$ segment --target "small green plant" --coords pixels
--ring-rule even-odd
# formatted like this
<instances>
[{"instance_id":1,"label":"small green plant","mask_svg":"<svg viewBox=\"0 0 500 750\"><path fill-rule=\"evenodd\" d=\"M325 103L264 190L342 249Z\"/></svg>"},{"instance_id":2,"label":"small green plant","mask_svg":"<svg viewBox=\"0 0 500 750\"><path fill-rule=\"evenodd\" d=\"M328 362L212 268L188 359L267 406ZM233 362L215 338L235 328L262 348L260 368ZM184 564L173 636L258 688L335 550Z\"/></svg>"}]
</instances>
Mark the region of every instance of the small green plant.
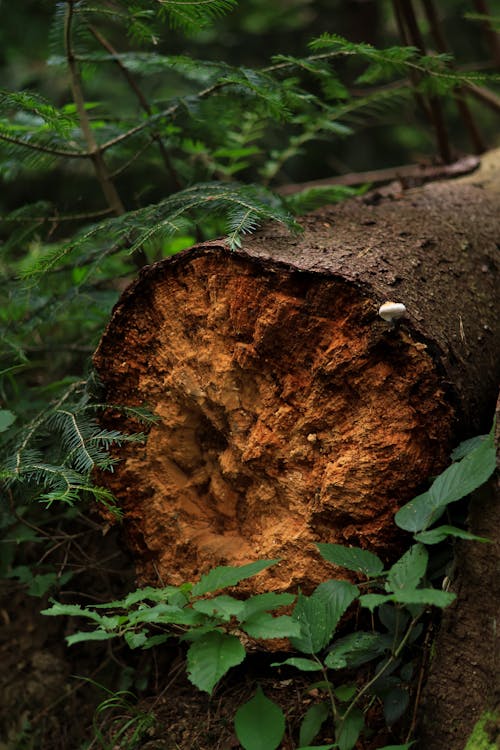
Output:
<instances>
[{"instance_id":1,"label":"small green plant","mask_svg":"<svg viewBox=\"0 0 500 750\"><path fill-rule=\"evenodd\" d=\"M121 600L91 607L54 603L43 614L84 617L94 625L92 630L79 631L67 637L68 644L122 637L131 648L148 649L174 637L189 643L187 654L187 674L197 688L211 694L222 677L233 667L242 663L247 654L239 636L243 633L253 639L287 638L297 654L272 665L320 675L317 687L325 698L309 707L301 723L298 748L307 750L326 721L333 721L335 743L321 747L352 750L366 727L366 712L376 701L382 706L386 724L391 727L403 716L410 703L409 690L413 675L411 649L423 631L423 619L429 607L446 608L456 595L431 585L428 547L451 537L479 541L488 541L450 524L431 528L451 504L481 486L496 469L493 430L488 435L464 442L453 454L454 461L432 484L429 490L401 508L395 516L397 526L414 533L414 544L387 570L379 557L368 550L328 543L317 544L321 557L336 567L356 573L358 584L336 578L321 583L311 595L269 592L241 599L222 591L274 565L278 560L262 560L239 567L223 566L211 570L196 583L136 590ZM244 750L273 750L279 746L285 731L285 718L280 707L273 703L259 687L251 700L239 708L235 718L235 730ZM359 629L341 636L336 633L342 618L353 604L370 612L371 629ZM350 674L363 665L372 665L371 674L363 685L331 678L335 673ZM409 750L411 742L384 748L384 750ZM294 605L291 616L279 612Z\"/></svg>"}]
</instances>

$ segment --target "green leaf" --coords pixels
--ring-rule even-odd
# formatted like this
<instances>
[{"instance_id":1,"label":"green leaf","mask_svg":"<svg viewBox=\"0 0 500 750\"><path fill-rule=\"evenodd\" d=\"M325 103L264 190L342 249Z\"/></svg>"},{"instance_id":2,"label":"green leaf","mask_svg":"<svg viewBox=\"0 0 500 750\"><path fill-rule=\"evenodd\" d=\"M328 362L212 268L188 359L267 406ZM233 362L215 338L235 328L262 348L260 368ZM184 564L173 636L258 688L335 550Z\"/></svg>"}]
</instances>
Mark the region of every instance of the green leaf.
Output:
<instances>
[{"instance_id":1,"label":"green leaf","mask_svg":"<svg viewBox=\"0 0 500 750\"><path fill-rule=\"evenodd\" d=\"M383 699L385 721L390 728L405 712L409 704L409 692L398 685L387 692Z\"/></svg>"},{"instance_id":2,"label":"green leaf","mask_svg":"<svg viewBox=\"0 0 500 750\"><path fill-rule=\"evenodd\" d=\"M82 631L66 637L66 640L69 646L75 645L77 643L87 641L98 641L109 640L118 636L113 632L107 632L103 630L96 630L94 631L84 632Z\"/></svg>"},{"instance_id":3,"label":"green leaf","mask_svg":"<svg viewBox=\"0 0 500 750\"><path fill-rule=\"evenodd\" d=\"M391 647L392 639L390 636L374 633L360 631L356 631L339 640L334 643L325 659L325 665L332 669L355 668L379 656Z\"/></svg>"},{"instance_id":4,"label":"green leaf","mask_svg":"<svg viewBox=\"0 0 500 750\"><path fill-rule=\"evenodd\" d=\"M149 623L150 622L158 624L197 625L204 622L205 618L201 613L187 607L182 608L162 602L151 607L147 606L143 606L129 613L128 618L131 624Z\"/></svg>"},{"instance_id":5,"label":"green leaf","mask_svg":"<svg viewBox=\"0 0 500 750\"><path fill-rule=\"evenodd\" d=\"M55 601L51 607L42 611L41 614L49 616L71 616L86 617L100 624L103 621L104 617L92 610L83 608L79 605L63 604L56 602Z\"/></svg>"},{"instance_id":6,"label":"green leaf","mask_svg":"<svg viewBox=\"0 0 500 750\"><path fill-rule=\"evenodd\" d=\"M376 607L377 607L388 602L392 602L394 598L390 595L378 594L368 594L359 596L359 601L362 606L367 608L373 613Z\"/></svg>"},{"instance_id":7,"label":"green leaf","mask_svg":"<svg viewBox=\"0 0 500 750\"><path fill-rule=\"evenodd\" d=\"M350 684L346 684L338 686L334 690L334 695L340 702L344 703L352 700L355 695L357 691L357 686Z\"/></svg>"},{"instance_id":8,"label":"green leaf","mask_svg":"<svg viewBox=\"0 0 500 750\"><path fill-rule=\"evenodd\" d=\"M34 576L31 581L28 590L28 594L39 597L43 595L59 582L57 573L53 572Z\"/></svg>"},{"instance_id":9,"label":"green leaf","mask_svg":"<svg viewBox=\"0 0 500 750\"><path fill-rule=\"evenodd\" d=\"M299 745L308 745L316 736L320 730L322 725L329 715L329 709L327 704L323 702L324 703L313 704L307 711L301 724L299 736Z\"/></svg>"},{"instance_id":10,"label":"green leaf","mask_svg":"<svg viewBox=\"0 0 500 750\"><path fill-rule=\"evenodd\" d=\"M238 709L234 722L237 738L245 750L276 750L280 744L285 732L285 718L281 708L265 696L262 690L259 686L256 693L252 699Z\"/></svg>"},{"instance_id":11,"label":"green leaf","mask_svg":"<svg viewBox=\"0 0 500 750\"><path fill-rule=\"evenodd\" d=\"M390 569L387 576L386 590L394 592L404 589L414 589L425 575L428 559L428 553L425 547L421 544L414 544Z\"/></svg>"},{"instance_id":12,"label":"green leaf","mask_svg":"<svg viewBox=\"0 0 500 750\"><path fill-rule=\"evenodd\" d=\"M244 602L244 607L238 619L242 622L249 618L257 612L273 610L285 606L291 605L295 600L295 595L287 593L282 593L269 592L261 594L255 595L251 597Z\"/></svg>"},{"instance_id":13,"label":"green leaf","mask_svg":"<svg viewBox=\"0 0 500 750\"><path fill-rule=\"evenodd\" d=\"M222 595L210 599L206 599L195 601L191 607L195 610L211 617L218 617L225 621L229 621L232 616L239 617L245 606L245 602L236 599L228 595Z\"/></svg>"},{"instance_id":14,"label":"green leaf","mask_svg":"<svg viewBox=\"0 0 500 750\"><path fill-rule=\"evenodd\" d=\"M340 732L336 738L339 750L352 750L355 746L358 738L364 726L364 714L358 709L354 709L341 724Z\"/></svg>"},{"instance_id":15,"label":"green leaf","mask_svg":"<svg viewBox=\"0 0 500 750\"><path fill-rule=\"evenodd\" d=\"M396 592L392 597L392 601L405 604L418 604L431 605L444 608L452 603L457 596L453 593L431 588L421 588L419 589L407 589Z\"/></svg>"},{"instance_id":16,"label":"green leaf","mask_svg":"<svg viewBox=\"0 0 500 750\"><path fill-rule=\"evenodd\" d=\"M304 653L316 653L329 643L340 619L349 606L359 594L357 587L345 581L336 581L332 580L319 585L311 597L306 597L300 594L292 616L301 624L301 635L297 638L291 638L292 645Z\"/></svg>"},{"instance_id":17,"label":"green leaf","mask_svg":"<svg viewBox=\"0 0 500 750\"><path fill-rule=\"evenodd\" d=\"M346 547L341 545L330 543L318 543L317 546L323 558L328 561L338 566L346 568L353 571L362 573L368 577L375 577L381 574L383 570L383 563L375 554L365 550L353 547Z\"/></svg>"},{"instance_id":18,"label":"green leaf","mask_svg":"<svg viewBox=\"0 0 500 750\"><path fill-rule=\"evenodd\" d=\"M440 543L447 537L454 537L472 541L476 541L486 543L493 541L476 535L459 528L449 525L443 525L432 529L420 532L414 535L415 540L424 544L429 545Z\"/></svg>"},{"instance_id":19,"label":"green leaf","mask_svg":"<svg viewBox=\"0 0 500 750\"><path fill-rule=\"evenodd\" d=\"M124 638L129 648L134 649L139 648L144 646L148 639L147 633L144 629L138 632L130 631L124 633Z\"/></svg>"},{"instance_id":20,"label":"green leaf","mask_svg":"<svg viewBox=\"0 0 500 750\"><path fill-rule=\"evenodd\" d=\"M425 530L440 517L449 504L456 501L469 494L487 481L496 468L496 460L493 431L493 427L488 436L475 448L461 459L458 463L454 463L438 476L428 491L417 497L402 507L395 515L396 524L402 529L413 532L419 532Z\"/></svg>"},{"instance_id":21,"label":"green leaf","mask_svg":"<svg viewBox=\"0 0 500 750\"><path fill-rule=\"evenodd\" d=\"M251 638L261 638L265 639L280 638L299 637L301 632L301 628L299 623L291 617L286 615L280 616L274 616L267 612L257 612L242 624L242 628Z\"/></svg>"},{"instance_id":22,"label":"green leaf","mask_svg":"<svg viewBox=\"0 0 500 750\"><path fill-rule=\"evenodd\" d=\"M270 665L273 666L292 666L302 671L321 671L321 664L313 660L300 657L292 657L280 662L275 662Z\"/></svg>"},{"instance_id":23,"label":"green leaf","mask_svg":"<svg viewBox=\"0 0 500 750\"><path fill-rule=\"evenodd\" d=\"M489 436L485 435L480 435L466 440L462 442L452 451L451 456L452 461L454 462L458 461L463 458L478 447Z\"/></svg>"},{"instance_id":24,"label":"green leaf","mask_svg":"<svg viewBox=\"0 0 500 750\"><path fill-rule=\"evenodd\" d=\"M0 410L0 433L5 431L16 421L17 417L14 413L8 410Z\"/></svg>"},{"instance_id":25,"label":"green leaf","mask_svg":"<svg viewBox=\"0 0 500 750\"><path fill-rule=\"evenodd\" d=\"M397 745L385 746L382 748L379 749L381 750L410 750L411 748L415 743L415 741L411 741L413 742Z\"/></svg>"},{"instance_id":26,"label":"green leaf","mask_svg":"<svg viewBox=\"0 0 500 750\"><path fill-rule=\"evenodd\" d=\"M242 566L220 566L213 569L201 577L200 581L193 586L192 591L192 596L200 596L221 589L237 585L241 581L254 575L279 562L278 558L273 560L261 560Z\"/></svg>"},{"instance_id":27,"label":"green leaf","mask_svg":"<svg viewBox=\"0 0 500 750\"><path fill-rule=\"evenodd\" d=\"M192 643L189 648L187 656L188 670L188 679L199 689L211 694L215 685L230 668L242 662L246 655L244 647L236 636L225 634L217 630L213 630Z\"/></svg>"}]
</instances>

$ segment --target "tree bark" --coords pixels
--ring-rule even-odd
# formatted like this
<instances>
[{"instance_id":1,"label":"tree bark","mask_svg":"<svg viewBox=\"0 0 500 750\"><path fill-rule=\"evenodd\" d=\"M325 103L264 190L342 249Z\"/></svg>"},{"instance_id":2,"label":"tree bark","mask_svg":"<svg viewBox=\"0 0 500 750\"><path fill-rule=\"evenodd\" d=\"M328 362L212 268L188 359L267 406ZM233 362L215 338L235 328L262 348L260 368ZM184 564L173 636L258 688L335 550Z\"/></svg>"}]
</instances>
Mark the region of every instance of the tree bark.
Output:
<instances>
[{"instance_id":1,"label":"tree bark","mask_svg":"<svg viewBox=\"0 0 500 750\"><path fill-rule=\"evenodd\" d=\"M400 550L392 514L420 490L427 478L445 467L452 442L485 429L494 409L499 371L500 332L495 308L498 285L498 261L500 185L498 150L484 157L479 171L460 180L432 183L406 192L398 183L355 200L317 211L303 218L304 232L298 237L273 224L247 239L240 250L231 251L223 240L207 242L145 269L121 297L93 360L109 403L132 406L148 404L158 417L143 448L123 447L115 473L101 477L122 504L129 542L136 555L139 580L159 583L189 581L216 564L240 564L260 558L281 558L280 563L248 584L251 591L312 587L333 573L319 559L313 542L326 541L366 546L389 558ZM404 303L408 313L396 328L379 318L378 307L387 300ZM121 412L109 409L105 423L124 430L138 427Z\"/></svg>"},{"instance_id":2,"label":"tree bark","mask_svg":"<svg viewBox=\"0 0 500 750\"><path fill-rule=\"evenodd\" d=\"M468 750L495 748L500 737L500 665L498 637L498 617L500 598L500 470L487 484L474 493L469 507L468 526L471 532L490 540L489 544L474 542L458 542L456 546L453 574L450 589L458 595L453 605L445 610L434 646L434 652L420 710L421 719L418 733L421 750L464 750L475 724L488 712L484 728L485 739L467 746ZM497 468L500 469L500 397L496 411Z\"/></svg>"}]
</instances>

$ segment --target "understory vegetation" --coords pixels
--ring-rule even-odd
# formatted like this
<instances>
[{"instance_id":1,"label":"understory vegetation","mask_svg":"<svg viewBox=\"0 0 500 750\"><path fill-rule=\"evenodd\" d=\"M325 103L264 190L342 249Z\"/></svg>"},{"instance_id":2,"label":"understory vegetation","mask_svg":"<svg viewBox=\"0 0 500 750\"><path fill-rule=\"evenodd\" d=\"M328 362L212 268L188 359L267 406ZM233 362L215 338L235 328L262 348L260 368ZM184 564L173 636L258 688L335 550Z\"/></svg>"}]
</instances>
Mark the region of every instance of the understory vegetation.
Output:
<instances>
[{"instance_id":1,"label":"understory vegetation","mask_svg":"<svg viewBox=\"0 0 500 750\"><path fill-rule=\"evenodd\" d=\"M371 737L373 715L381 715L395 738L384 750L407 750L413 745L424 639L433 607L445 608L455 596L445 589L451 539L479 540L451 520L452 505L484 483L496 468L493 432L464 442L452 455L450 467L396 515L395 524L414 537L408 551L389 567L370 551L320 543L319 554L347 578L324 581L311 595L271 592L241 600L236 584L278 561L258 561L242 568L215 568L195 583L114 593L100 589L95 599L85 585L93 564L85 552L85 527L96 528L96 503L119 519L121 510L110 491L98 485L98 472L114 470L110 447L144 439L156 418L145 404L132 413L145 431L128 435L102 428L98 417L105 408L90 360L119 295L142 266L170 256L202 240L225 235L233 248L265 221L279 221L291 232L301 232L300 216L307 211L363 193L370 182L320 184L302 189L301 184L339 173L420 160L447 164L465 152L479 153L494 144L499 105L487 33L499 20L472 13L467 2L446 11L458 54L447 48L430 2L416 15L416 32L403 9L413 3L379 3L376 27L346 3L236 1L118 0L100 3L66 0L6 9L9 20L0 32L3 59L0 71L0 244L0 529L0 574L9 591L36 597L45 615L70 617L68 644L77 649L88 641L103 641L112 661L114 644L148 656L174 640L184 656L189 681L211 696L230 669L241 664L261 640L286 643L294 655L272 661L272 668L293 682L297 673L309 680L303 714L291 732L284 712L258 683L233 716L235 734L244 750L273 750L287 739L287 747L353 750L361 737ZM138 748L155 723L154 712L139 709L136 696L149 694L153 657L145 670L127 663L125 680L110 669L101 683L85 677L96 695L92 734L80 737L80 748ZM9 739L8 749L38 747L38 723L28 720Z\"/></svg>"}]
</instances>

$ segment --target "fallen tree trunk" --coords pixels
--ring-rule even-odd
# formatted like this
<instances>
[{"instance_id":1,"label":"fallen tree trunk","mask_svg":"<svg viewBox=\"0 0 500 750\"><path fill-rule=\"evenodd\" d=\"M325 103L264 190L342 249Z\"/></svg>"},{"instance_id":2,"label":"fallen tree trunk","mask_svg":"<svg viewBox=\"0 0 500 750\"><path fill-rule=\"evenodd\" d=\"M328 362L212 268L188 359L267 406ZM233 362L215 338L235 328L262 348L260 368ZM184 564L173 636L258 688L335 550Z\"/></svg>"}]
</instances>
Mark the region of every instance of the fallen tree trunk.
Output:
<instances>
[{"instance_id":1,"label":"fallen tree trunk","mask_svg":"<svg viewBox=\"0 0 500 750\"><path fill-rule=\"evenodd\" d=\"M313 541L352 543L388 554L397 552L393 513L417 492L425 480L445 466L452 441L485 428L494 408L499 370L500 334L495 306L498 272L500 180L498 173L499 152L484 158L480 171L460 180L434 183L406 192L394 187L309 214L303 221L304 233L295 237L273 224L245 241L242 248L232 252L223 241L208 242L146 268L122 296L93 359L109 403L132 406L147 404L159 416L143 448L122 447L116 473L101 478L119 498L140 581L175 583L193 579L216 564L240 564L260 558L281 558L281 563L249 584L254 591L302 586L307 590L330 574L317 557ZM405 304L408 313L396 328L379 318L378 308L386 299ZM109 410L105 423L123 429L138 427L121 412Z\"/></svg>"}]
</instances>

